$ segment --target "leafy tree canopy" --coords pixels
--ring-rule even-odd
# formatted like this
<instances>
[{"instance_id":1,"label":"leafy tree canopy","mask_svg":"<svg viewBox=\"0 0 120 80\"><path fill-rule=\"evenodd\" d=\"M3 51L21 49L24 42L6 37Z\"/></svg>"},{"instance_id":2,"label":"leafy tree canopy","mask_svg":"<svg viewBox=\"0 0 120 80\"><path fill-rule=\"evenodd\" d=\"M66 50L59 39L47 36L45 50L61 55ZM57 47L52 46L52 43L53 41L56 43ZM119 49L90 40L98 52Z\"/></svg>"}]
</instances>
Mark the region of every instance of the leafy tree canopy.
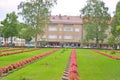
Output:
<instances>
[{"instance_id":1,"label":"leafy tree canopy","mask_svg":"<svg viewBox=\"0 0 120 80\"><path fill-rule=\"evenodd\" d=\"M51 10L51 9L54 5L55 2L56 4L56 0L28 0L24 2L21 2L18 7L19 11L20 10L19 14L23 16L23 18L25 21L25 23L31 27L32 27L32 32L34 33L35 41L35 47L37 47L37 35L43 34L44 33L43 29L46 25L46 23L48 23Z\"/></svg>"},{"instance_id":2,"label":"leafy tree canopy","mask_svg":"<svg viewBox=\"0 0 120 80\"><path fill-rule=\"evenodd\" d=\"M114 39L115 39L117 44L120 44L120 1L119 1L116 6L115 16L114 14L111 25L112 26L111 31L113 37L114 35Z\"/></svg>"},{"instance_id":3,"label":"leafy tree canopy","mask_svg":"<svg viewBox=\"0 0 120 80\"><path fill-rule=\"evenodd\" d=\"M11 12L13 13L9 13L5 16L7 17L2 21L1 22L1 23L3 26L1 30L2 34L2 35L4 38L8 38L11 37L12 39L12 37L17 35L18 33L18 29L17 31L18 21L17 20L18 16L14 13L16 12ZM12 42L12 41L11 40L11 42Z\"/></svg>"},{"instance_id":4,"label":"leafy tree canopy","mask_svg":"<svg viewBox=\"0 0 120 80\"><path fill-rule=\"evenodd\" d=\"M108 29L108 23L110 20L110 14L108 12L108 7L105 7L105 3L103 1L99 0L87 0L87 4L81 11L81 12L83 19L83 25L85 29L86 33L86 39L91 40L96 40L96 44L98 45L100 40L101 42L105 40L103 39L105 39L107 35L105 33L106 29Z\"/></svg>"}]
</instances>

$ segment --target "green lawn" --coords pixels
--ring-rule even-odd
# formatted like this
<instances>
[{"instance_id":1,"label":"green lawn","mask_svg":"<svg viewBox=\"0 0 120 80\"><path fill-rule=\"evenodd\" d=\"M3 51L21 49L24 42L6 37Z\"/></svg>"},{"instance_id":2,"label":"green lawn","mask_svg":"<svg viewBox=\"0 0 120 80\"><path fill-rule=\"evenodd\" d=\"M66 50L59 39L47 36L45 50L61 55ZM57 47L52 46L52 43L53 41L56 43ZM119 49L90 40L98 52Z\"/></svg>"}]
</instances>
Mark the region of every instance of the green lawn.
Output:
<instances>
[{"instance_id":1,"label":"green lawn","mask_svg":"<svg viewBox=\"0 0 120 80\"><path fill-rule=\"evenodd\" d=\"M1 48L1 54L5 54L9 52L9 53L16 52L23 50L23 51L27 50L31 50L33 48ZM3 51L6 50L8 51Z\"/></svg>"},{"instance_id":2,"label":"green lawn","mask_svg":"<svg viewBox=\"0 0 120 80\"><path fill-rule=\"evenodd\" d=\"M77 58L79 73L81 80L120 80L120 62L119 60L115 60L100 54L93 52L91 51L93 50L85 49L86 50L82 49L77 49Z\"/></svg>"},{"instance_id":3,"label":"green lawn","mask_svg":"<svg viewBox=\"0 0 120 80\"><path fill-rule=\"evenodd\" d=\"M25 53L11 55L5 56L0 57L0 63L3 63L1 64L0 65L0 67L6 66L12 63L13 63L26 59L34 56L51 50L53 49L47 48L43 49L45 48L41 49L29 52L23 52Z\"/></svg>"},{"instance_id":4,"label":"green lawn","mask_svg":"<svg viewBox=\"0 0 120 80\"><path fill-rule=\"evenodd\" d=\"M27 66L9 75L8 76L1 79L0 80L24 80L25 77L27 79L25 80L29 79L27 80L61 80L63 73L66 67L66 65L68 62L69 57L71 52L71 49L66 50L64 53L61 53L61 50L57 52L43 58L31 64L30 64Z\"/></svg>"},{"instance_id":5,"label":"green lawn","mask_svg":"<svg viewBox=\"0 0 120 80\"><path fill-rule=\"evenodd\" d=\"M116 50L112 51L114 50L100 50L100 51L105 53L108 54L115 56L116 56L120 57L120 54L116 52L118 51ZM114 53L115 52L115 54L111 54Z\"/></svg>"},{"instance_id":6,"label":"green lawn","mask_svg":"<svg viewBox=\"0 0 120 80\"><path fill-rule=\"evenodd\" d=\"M61 53L61 50L56 52L52 54L42 58L35 62L26 66L19 70L14 72L3 78L0 78L0 80L62 80L61 78L68 62L69 57L72 50L73 49L68 49L63 53ZM115 60L100 54L96 53L89 49L76 49L77 54L77 58L78 68L79 72L80 80L120 80L120 62L119 60ZM24 54L14 55L7 57L2 58L5 60L6 60L6 62L5 62L1 64L7 63L7 62L7 58L9 63L9 61L15 61L18 59L11 59L16 57L20 59L17 60L20 60L22 55L23 56L24 56L23 58L27 56L32 57L30 56L37 55L37 53L41 53L52 50L53 49L48 49L44 48L40 50L38 50L38 52L33 53L35 52L30 53L30 52ZM3 62L0 60L1 62L0 63ZM31 54L28 54L29 53ZM1 59L2 57L0 58Z\"/></svg>"}]
</instances>

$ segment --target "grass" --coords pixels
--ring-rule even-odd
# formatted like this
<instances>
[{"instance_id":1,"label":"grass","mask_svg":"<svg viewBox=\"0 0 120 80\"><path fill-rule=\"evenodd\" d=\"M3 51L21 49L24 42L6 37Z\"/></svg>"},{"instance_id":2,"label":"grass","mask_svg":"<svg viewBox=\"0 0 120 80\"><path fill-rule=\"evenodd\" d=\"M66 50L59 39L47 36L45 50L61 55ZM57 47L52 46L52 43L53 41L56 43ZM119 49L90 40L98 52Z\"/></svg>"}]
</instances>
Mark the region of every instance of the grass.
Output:
<instances>
[{"instance_id":1,"label":"grass","mask_svg":"<svg viewBox=\"0 0 120 80\"><path fill-rule=\"evenodd\" d=\"M9 53L14 52L20 51L23 50L21 51L27 50L31 50L31 48L20 48L22 49L18 48L4 48L2 49L1 47L1 54L5 54L9 52ZM8 50L6 51L3 50ZM20 50L19 51L19 49L20 49Z\"/></svg>"},{"instance_id":2,"label":"grass","mask_svg":"<svg viewBox=\"0 0 120 80\"><path fill-rule=\"evenodd\" d=\"M61 51L59 51L43 58L34 63L31 64L11 74L6 77L5 77L0 80L15 80L13 79L18 80L23 80L25 78L27 80L27 79L30 80L61 80L63 73L66 67L67 62L68 64L68 59L70 55L71 49L69 49L65 50L65 51L61 53Z\"/></svg>"},{"instance_id":3,"label":"grass","mask_svg":"<svg viewBox=\"0 0 120 80\"><path fill-rule=\"evenodd\" d=\"M8 75L8 76L1 78L0 79L1 80L62 80L61 78L66 67L67 62L68 64L68 59L70 55L72 49L67 49L64 51L65 50L61 50L57 52L43 58L33 63L26 66L19 70L14 72L14 73ZM79 72L80 80L120 80L120 64L119 60L115 60L100 54L96 53L89 49L76 49L77 54L77 58L78 68ZM31 55L32 57L37 52L29 54L27 53L26 53L22 55L22 54L11 56L11 58L9 58L10 56L7 58L3 57L5 58L2 59L7 60L8 58L8 62L13 58L17 57L18 58L22 56L26 57L27 56ZM39 50L38 49L39 53L40 53L51 50L52 49L45 49L47 48ZM16 59L13 59L13 61L16 61ZM0 60L2 58L1 56ZM6 64L7 62L7 61L5 62ZM4 64L3 62L2 64Z\"/></svg>"},{"instance_id":4,"label":"grass","mask_svg":"<svg viewBox=\"0 0 120 80\"><path fill-rule=\"evenodd\" d=\"M112 51L114 50L100 50L100 51L105 53L108 54L115 56L116 56L120 57L120 54L115 51L117 50Z\"/></svg>"},{"instance_id":5,"label":"grass","mask_svg":"<svg viewBox=\"0 0 120 80\"><path fill-rule=\"evenodd\" d=\"M97 53L90 51L92 50L86 49L87 50L81 49L77 49L77 55L78 67L81 80L120 80L120 73L119 75L120 71L120 64L119 60L117 60L111 59L107 57Z\"/></svg>"},{"instance_id":6,"label":"grass","mask_svg":"<svg viewBox=\"0 0 120 80\"><path fill-rule=\"evenodd\" d=\"M28 58L42 53L46 52L50 50L53 50L49 48L44 48L46 49L42 49L29 52L25 52L20 54L16 54L7 56L0 57L0 63L3 63L1 64L0 65L0 67L6 66L12 63L14 63Z\"/></svg>"}]
</instances>

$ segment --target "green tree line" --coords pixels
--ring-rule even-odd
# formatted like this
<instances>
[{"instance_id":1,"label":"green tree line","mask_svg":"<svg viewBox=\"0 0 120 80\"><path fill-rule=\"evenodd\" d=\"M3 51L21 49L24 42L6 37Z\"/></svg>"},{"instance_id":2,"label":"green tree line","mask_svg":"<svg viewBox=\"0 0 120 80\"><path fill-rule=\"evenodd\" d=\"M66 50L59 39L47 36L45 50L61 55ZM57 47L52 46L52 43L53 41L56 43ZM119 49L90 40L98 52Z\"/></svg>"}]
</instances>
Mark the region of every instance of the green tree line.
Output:
<instances>
[{"instance_id":1,"label":"green tree line","mask_svg":"<svg viewBox=\"0 0 120 80\"><path fill-rule=\"evenodd\" d=\"M95 41L95 45L94 46L98 48L102 47L101 46L101 44L105 44L103 43L106 39L107 41L106 45L107 44L108 44L114 47L115 48L117 48L117 46L120 46L120 1L118 2L116 6L116 10L114 15L113 17L109 14L108 10L110 9L104 5L106 4L101 0L87 0L87 3L80 11L82 15L83 23L83 27L85 31L86 32L85 37L83 41L84 44L88 44L92 42L90 41ZM108 32L111 34L107 35L109 34L106 34L106 31L109 29L112 29Z\"/></svg>"},{"instance_id":2,"label":"green tree line","mask_svg":"<svg viewBox=\"0 0 120 80\"><path fill-rule=\"evenodd\" d=\"M41 36L44 34L44 29L46 25L49 21L49 17L51 12L51 8L56 4L56 0L28 0L21 2L18 6L19 13L18 14L18 15L14 12L13 12L6 14L6 18L2 21L1 20L2 27L0 27L1 36L5 38L4 39L6 42L7 38L11 38L11 45L12 43L12 39L13 37L17 37L25 39L27 43L28 42L31 41L34 37L35 41L35 47L39 46L37 45L38 35ZM86 33L83 43L88 44L91 42L89 41L95 41L95 45L97 48L101 47L100 45L107 39L108 44L114 47L115 48L118 46L120 46L120 1L117 3L116 8L114 15L112 18L108 11L110 9L104 5L106 4L101 0L87 0L86 3L87 3L80 11L82 15L83 23L83 27ZM17 19L19 14L20 16L21 15L23 18L24 23L20 23ZM110 35L109 39L107 33L106 35L106 30L110 29L109 28L109 26L111 30L110 31L111 35L110 33L109 37ZM109 23L110 21L110 25Z\"/></svg>"},{"instance_id":3,"label":"green tree line","mask_svg":"<svg viewBox=\"0 0 120 80\"><path fill-rule=\"evenodd\" d=\"M1 35L3 37L4 37L6 43L6 39L11 38L11 45L12 43L12 38L16 36L17 37L22 38L26 40L26 42L30 41L33 38L35 38L35 47L37 47L37 38L38 34L40 36L42 36L44 32L43 30L46 25L46 23L50 22L49 21L49 17L51 12L51 8L55 5L53 4L56 4L56 0L28 0L21 2L18 6L19 13L17 14L22 15L24 23L21 23L17 20L18 16L14 13L16 12L12 12L7 14L5 19L2 22L1 20L1 24L4 26L0 27Z\"/></svg>"}]
</instances>

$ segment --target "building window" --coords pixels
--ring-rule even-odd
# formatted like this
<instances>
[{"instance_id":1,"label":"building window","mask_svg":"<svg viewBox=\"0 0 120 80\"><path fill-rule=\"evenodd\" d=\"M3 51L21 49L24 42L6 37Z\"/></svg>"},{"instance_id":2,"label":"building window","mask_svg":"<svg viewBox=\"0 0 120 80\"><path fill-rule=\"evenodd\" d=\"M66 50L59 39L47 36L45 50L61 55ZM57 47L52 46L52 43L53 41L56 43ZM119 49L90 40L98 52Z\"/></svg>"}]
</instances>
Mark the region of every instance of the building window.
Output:
<instances>
[{"instance_id":1,"label":"building window","mask_svg":"<svg viewBox=\"0 0 120 80\"><path fill-rule=\"evenodd\" d=\"M75 28L75 32L80 32L80 28Z\"/></svg>"},{"instance_id":2,"label":"building window","mask_svg":"<svg viewBox=\"0 0 120 80\"><path fill-rule=\"evenodd\" d=\"M75 40L80 40L80 36L75 36L75 38L74 36Z\"/></svg>"},{"instance_id":3,"label":"building window","mask_svg":"<svg viewBox=\"0 0 120 80\"><path fill-rule=\"evenodd\" d=\"M72 24L64 24L64 26L69 26L69 27L74 25Z\"/></svg>"},{"instance_id":4,"label":"building window","mask_svg":"<svg viewBox=\"0 0 120 80\"><path fill-rule=\"evenodd\" d=\"M59 39L63 38L61 37L63 36L59 36Z\"/></svg>"},{"instance_id":5,"label":"building window","mask_svg":"<svg viewBox=\"0 0 120 80\"><path fill-rule=\"evenodd\" d=\"M72 31L74 30L70 27L66 27L65 26L64 31Z\"/></svg>"},{"instance_id":6,"label":"building window","mask_svg":"<svg viewBox=\"0 0 120 80\"><path fill-rule=\"evenodd\" d=\"M49 27L49 31L57 31L57 28L55 27Z\"/></svg>"},{"instance_id":7,"label":"building window","mask_svg":"<svg viewBox=\"0 0 120 80\"><path fill-rule=\"evenodd\" d=\"M59 31L62 31L62 28L59 28Z\"/></svg>"},{"instance_id":8,"label":"building window","mask_svg":"<svg viewBox=\"0 0 120 80\"><path fill-rule=\"evenodd\" d=\"M64 39L72 39L72 36L68 35L64 36Z\"/></svg>"},{"instance_id":9,"label":"building window","mask_svg":"<svg viewBox=\"0 0 120 80\"><path fill-rule=\"evenodd\" d=\"M51 39L57 39L57 35L49 35L48 38Z\"/></svg>"}]
</instances>

